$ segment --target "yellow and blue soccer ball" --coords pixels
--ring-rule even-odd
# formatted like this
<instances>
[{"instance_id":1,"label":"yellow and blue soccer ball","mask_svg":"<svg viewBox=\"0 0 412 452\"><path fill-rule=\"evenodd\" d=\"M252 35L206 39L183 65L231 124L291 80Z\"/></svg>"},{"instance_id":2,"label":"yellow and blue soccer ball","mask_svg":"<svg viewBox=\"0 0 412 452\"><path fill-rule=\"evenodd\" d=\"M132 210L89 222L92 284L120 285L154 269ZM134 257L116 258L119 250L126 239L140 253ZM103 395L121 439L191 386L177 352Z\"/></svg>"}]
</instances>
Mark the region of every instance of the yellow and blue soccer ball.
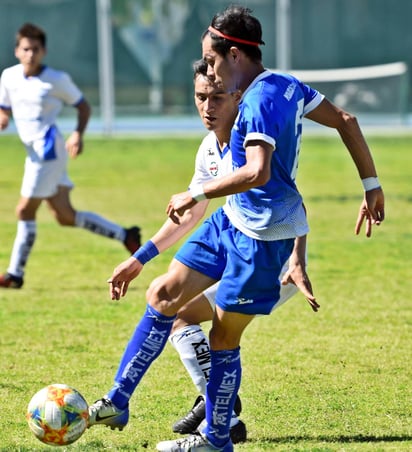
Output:
<instances>
[{"instance_id":1,"label":"yellow and blue soccer ball","mask_svg":"<svg viewBox=\"0 0 412 452\"><path fill-rule=\"evenodd\" d=\"M51 384L37 392L32 398L28 406L26 417L30 428L34 435L41 441L46 444L56 446L61 446L70 444L79 439L86 429L88 424L88 405L86 401L79 391L65 384Z\"/></svg>"}]
</instances>

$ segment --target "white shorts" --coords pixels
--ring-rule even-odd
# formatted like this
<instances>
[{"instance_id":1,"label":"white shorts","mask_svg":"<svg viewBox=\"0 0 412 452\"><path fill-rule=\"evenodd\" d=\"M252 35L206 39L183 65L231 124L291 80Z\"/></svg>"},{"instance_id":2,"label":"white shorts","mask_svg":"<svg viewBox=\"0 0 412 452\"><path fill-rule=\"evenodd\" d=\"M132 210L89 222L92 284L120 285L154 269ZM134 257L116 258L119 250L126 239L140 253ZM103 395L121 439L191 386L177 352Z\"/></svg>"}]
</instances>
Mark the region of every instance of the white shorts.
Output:
<instances>
[{"instance_id":1,"label":"white shorts","mask_svg":"<svg viewBox=\"0 0 412 452\"><path fill-rule=\"evenodd\" d=\"M279 301L273 306L272 312L283 304L299 291L295 284L288 283L290 284L280 286ZM219 283L219 281L214 284L203 291L203 295L207 298L213 310L215 309L215 298L217 290ZM283 268L279 279L281 281L283 276L288 269L288 261Z\"/></svg>"},{"instance_id":2,"label":"white shorts","mask_svg":"<svg viewBox=\"0 0 412 452\"><path fill-rule=\"evenodd\" d=\"M55 146L57 158L52 160L42 160L36 157L36 153L32 145L25 145L27 150L28 155L25 161L24 174L21 189L21 196L27 198L48 198L56 194L59 186L65 186L71 188L74 186L67 173L67 165L68 155L65 148L64 138L59 134L56 135Z\"/></svg>"}]
</instances>

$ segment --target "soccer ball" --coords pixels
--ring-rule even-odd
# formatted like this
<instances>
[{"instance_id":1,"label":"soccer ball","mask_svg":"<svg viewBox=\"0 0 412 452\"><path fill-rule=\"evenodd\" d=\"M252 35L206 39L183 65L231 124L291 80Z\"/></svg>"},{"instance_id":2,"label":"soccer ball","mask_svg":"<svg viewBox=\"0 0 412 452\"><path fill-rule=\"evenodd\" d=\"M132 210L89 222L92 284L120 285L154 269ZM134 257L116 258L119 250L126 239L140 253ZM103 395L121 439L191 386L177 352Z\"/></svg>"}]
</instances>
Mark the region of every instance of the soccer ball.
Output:
<instances>
[{"instance_id":1,"label":"soccer ball","mask_svg":"<svg viewBox=\"0 0 412 452\"><path fill-rule=\"evenodd\" d=\"M79 439L86 429L88 424L88 404L82 395L75 389L64 384L52 384L40 390L34 395L29 403L26 416L29 426L34 435L41 441L49 445L58 446L68 445Z\"/></svg>"}]
</instances>

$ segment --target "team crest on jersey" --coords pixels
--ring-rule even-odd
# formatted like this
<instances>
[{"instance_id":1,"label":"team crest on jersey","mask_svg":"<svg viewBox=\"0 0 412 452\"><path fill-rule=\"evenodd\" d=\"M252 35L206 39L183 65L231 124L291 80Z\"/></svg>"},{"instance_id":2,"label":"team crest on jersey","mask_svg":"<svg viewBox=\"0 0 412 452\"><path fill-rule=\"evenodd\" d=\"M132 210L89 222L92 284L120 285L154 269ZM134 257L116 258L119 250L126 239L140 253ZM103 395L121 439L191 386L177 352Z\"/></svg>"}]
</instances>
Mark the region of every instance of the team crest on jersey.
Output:
<instances>
[{"instance_id":1,"label":"team crest on jersey","mask_svg":"<svg viewBox=\"0 0 412 452\"><path fill-rule=\"evenodd\" d=\"M211 162L209 168L209 173L213 176L217 176L218 172L218 166L217 162Z\"/></svg>"}]
</instances>

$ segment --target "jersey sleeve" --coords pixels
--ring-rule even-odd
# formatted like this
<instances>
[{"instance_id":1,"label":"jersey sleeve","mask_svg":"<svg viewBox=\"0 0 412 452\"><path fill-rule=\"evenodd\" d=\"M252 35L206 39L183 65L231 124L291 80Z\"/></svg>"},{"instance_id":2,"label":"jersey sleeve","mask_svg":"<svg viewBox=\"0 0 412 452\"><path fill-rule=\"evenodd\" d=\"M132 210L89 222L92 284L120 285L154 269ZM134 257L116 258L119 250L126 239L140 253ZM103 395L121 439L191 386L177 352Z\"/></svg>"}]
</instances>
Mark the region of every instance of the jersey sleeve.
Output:
<instances>
[{"instance_id":1,"label":"jersey sleeve","mask_svg":"<svg viewBox=\"0 0 412 452\"><path fill-rule=\"evenodd\" d=\"M243 146L246 147L249 141L257 140L265 142L275 148L276 144L276 138L282 128L283 119L282 115L279 115L274 103L266 98L263 100L256 95L252 96L249 96L248 102L242 106L242 120L239 125L243 128L244 139Z\"/></svg>"},{"instance_id":2,"label":"jersey sleeve","mask_svg":"<svg viewBox=\"0 0 412 452\"><path fill-rule=\"evenodd\" d=\"M304 95L304 105L303 114L304 116L309 113L313 110L321 103L325 96L313 88L306 84L300 82L301 88Z\"/></svg>"},{"instance_id":3,"label":"jersey sleeve","mask_svg":"<svg viewBox=\"0 0 412 452\"><path fill-rule=\"evenodd\" d=\"M55 95L68 105L75 106L83 99L83 95L81 91L77 86L72 80L70 76L66 72L61 72L55 83Z\"/></svg>"},{"instance_id":4,"label":"jersey sleeve","mask_svg":"<svg viewBox=\"0 0 412 452\"><path fill-rule=\"evenodd\" d=\"M207 182L211 179L210 175L207 170L204 157L204 153L202 145L201 145L198 150L195 161L195 170L191 181L189 187L199 184L202 184Z\"/></svg>"},{"instance_id":5,"label":"jersey sleeve","mask_svg":"<svg viewBox=\"0 0 412 452\"><path fill-rule=\"evenodd\" d=\"M0 80L0 108L6 110L10 110L11 108L11 104L10 100L6 86L6 80L7 76L5 72L6 71L3 71Z\"/></svg>"}]
</instances>

